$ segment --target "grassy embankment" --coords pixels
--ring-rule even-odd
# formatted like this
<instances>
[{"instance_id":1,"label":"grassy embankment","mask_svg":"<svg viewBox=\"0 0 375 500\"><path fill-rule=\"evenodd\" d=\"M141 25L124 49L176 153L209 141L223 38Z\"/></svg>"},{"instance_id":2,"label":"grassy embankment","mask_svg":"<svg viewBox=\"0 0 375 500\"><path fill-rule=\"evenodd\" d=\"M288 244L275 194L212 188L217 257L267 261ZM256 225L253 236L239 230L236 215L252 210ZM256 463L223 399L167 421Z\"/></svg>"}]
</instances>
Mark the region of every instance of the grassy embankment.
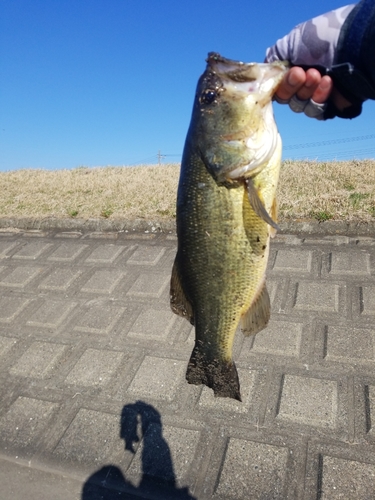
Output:
<instances>
[{"instance_id":1,"label":"grassy embankment","mask_svg":"<svg viewBox=\"0 0 375 500\"><path fill-rule=\"evenodd\" d=\"M0 173L0 217L67 218L102 218L131 220L136 218L163 219L173 219L175 215L176 190L179 172L179 163L156 166L79 168L72 170L49 171L41 170L24 170ZM282 166L278 192L279 210L279 220L298 219L375 221L375 160L354 160L337 162L285 161Z\"/></svg>"}]
</instances>

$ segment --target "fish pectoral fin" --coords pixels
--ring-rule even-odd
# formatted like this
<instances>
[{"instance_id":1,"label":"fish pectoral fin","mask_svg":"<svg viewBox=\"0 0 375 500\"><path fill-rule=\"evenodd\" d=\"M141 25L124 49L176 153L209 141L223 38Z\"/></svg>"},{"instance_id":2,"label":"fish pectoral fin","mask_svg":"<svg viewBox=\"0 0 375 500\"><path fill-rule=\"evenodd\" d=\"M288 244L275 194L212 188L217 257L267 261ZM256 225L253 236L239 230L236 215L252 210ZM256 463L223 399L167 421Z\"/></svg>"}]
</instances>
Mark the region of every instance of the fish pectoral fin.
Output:
<instances>
[{"instance_id":1,"label":"fish pectoral fin","mask_svg":"<svg viewBox=\"0 0 375 500\"><path fill-rule=\"evenodd\" d=\"M245 183L247 190L249 201L254 211L257 215L274 229L279 231L280 227L276 224L268 213L259 197L258 193L251 178L247 178L249 179L245 179Z\"/></svg>"},{"instance_id":2,"label":"fish pectoral fin","mask_svg":"<svg viewBox=\"0 0 375 500\"><path fill-rule=\"evenodd\" d=\"M176 259L173 265L170 286L170 304L172 311L176 314L185 318L194 326L194 316L193 309L191 304L186 297L181 284L180 274L178 270L178 265Z\"/></svg>"},{"instance_id":3,"label":"fish pectoral fin","mask_svg":"<svg viewBox=\"0 0 375 500\"><path fill-rule=\"evenodd\" d=\"M242 316L241 321L241 329L245 336L254 335L256 334L265 328L269 322L271 309L269 295L265 283L264 283L263 287L258 295L246 313Z\"/></svg>"},{"instance_id":4,"label":"fish pectoral fin","mask_svg":"<svg viewBox=\"0 0 375 500\"><path fill-rule=\"evenodd\" d=\"M276 222L278 218L278 206L276 197L275 197L272 204L271 211L271 217L274 222ZM276 228L272 227L270 229L270 237L273 238L275 237L277 232Z\"/></svg>"}]
</instances>

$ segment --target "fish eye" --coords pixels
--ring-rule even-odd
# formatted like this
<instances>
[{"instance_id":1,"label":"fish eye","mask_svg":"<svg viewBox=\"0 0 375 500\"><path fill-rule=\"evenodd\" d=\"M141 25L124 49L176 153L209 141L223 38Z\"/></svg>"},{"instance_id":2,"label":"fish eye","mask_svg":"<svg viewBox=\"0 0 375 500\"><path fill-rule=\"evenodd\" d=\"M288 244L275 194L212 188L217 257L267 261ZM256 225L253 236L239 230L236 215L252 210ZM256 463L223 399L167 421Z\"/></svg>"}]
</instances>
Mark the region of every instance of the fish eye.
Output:
<instances>
[{"instance_id":1,"label":"fish eye","mask_svg":"<svg viewBox=\"0 0 375 500\"><path fill-rule=\"evenodd\" d=\"M200 98L200 102L204 104L210 104L216 100L217 94L215 90L210 89L206 89L202 94Z\"/></svg>"}]
</instances>

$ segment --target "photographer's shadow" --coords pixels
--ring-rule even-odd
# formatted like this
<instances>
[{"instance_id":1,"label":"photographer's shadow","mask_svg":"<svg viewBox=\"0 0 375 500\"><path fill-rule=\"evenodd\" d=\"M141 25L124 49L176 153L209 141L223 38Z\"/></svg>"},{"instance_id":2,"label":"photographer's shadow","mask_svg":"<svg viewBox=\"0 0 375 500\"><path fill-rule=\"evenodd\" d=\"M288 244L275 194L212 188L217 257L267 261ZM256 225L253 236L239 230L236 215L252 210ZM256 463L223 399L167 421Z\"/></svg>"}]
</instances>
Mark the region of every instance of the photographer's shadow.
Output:
<instances>
[{"instance_id":1,"label":"photographer's shadow","mask_svg":"<svg viewBox=\"0 0 375 500\"><path fill-rule=\"evenodd\" d=\"M137 432L139 423L143 440L141 454L142 477L139 485L135 486L127 480L120 469L114 465L105 466L89 477L83 487L82 494L82 500L106 500L156 497L186 500L197 500L188 493L188 488L177 488L176 479L170 449L162 434L162 425L160 413L152 406L141 401L123 407L120 423L120 436L125 442L125 449L135 454L134 444L141 440Z\"/></svg>"}]
</instances>

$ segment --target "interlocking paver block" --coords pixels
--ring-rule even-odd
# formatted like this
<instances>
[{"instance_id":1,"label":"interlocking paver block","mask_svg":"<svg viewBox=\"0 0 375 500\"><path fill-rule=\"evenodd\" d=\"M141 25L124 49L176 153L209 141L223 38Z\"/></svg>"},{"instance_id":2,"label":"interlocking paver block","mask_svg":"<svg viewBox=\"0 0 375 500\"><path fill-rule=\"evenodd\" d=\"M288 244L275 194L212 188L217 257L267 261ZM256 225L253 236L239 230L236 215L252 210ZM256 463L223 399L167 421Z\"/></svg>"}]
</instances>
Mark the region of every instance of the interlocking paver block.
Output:
<instances>
[{"instance_id":1,"label":"interlocking paver block","mask_svg":"<svg viewBox=\"0 0 375 500\"><path fill-rule=\"evenodd\" d=\"M136 337L159 340L165 340L167 337L176 321L176 316L170 311L151 309L151 308L142 311L137 318L131 327L128 335L131 337Z\"/></svg>"},{"instance_id":2,"label":"interlocking paver block","mask_svg":"<svg viewBox=\"0 0 375 500\"><path fill-rule=\"evenodd\" d=\"M364 362L375 361L375 352L374 348L375 330L329 326L326 333L326 360L333 360L359 363Z\"/></svg>"},{"instance_id":3,"label":"interlocking paver block","mask_svg":"<svg viewBox=\"0 0 375 500\"><path fill-rule=\"evenodd\" d=\"M289 375L284 376L280 405L277 418L313 426L322 427L335 428L336 424L338 400L338 389L336 381L309 377Z\"/></svg>"},{"instance_id":4,"label":"interlocking paver block","mask_svg":"<svg viewBox=\"0 0 375 500\"><path fill-rule=\"evenodd\" d=\"M111 244L104 244L99 246L94 250L91 253L85 260L86 263L113 263L116 259L123 251L127 247L123 246L119 246Z\"/></svg>"},{"instance_id":5,"label":"interlocking paver block","mask_svg":"<svg viewBox=\"0 0 375 500\"><path fill-rule=\"evenodd\" d=\"M336 251L331 253L330 264L330 274L337 275L357 275L361 276L366 275L371 275L370 256L368 253L358 252L355 253L341 252Z\"/></svg>"},{"instance_id":6,"label":"interlocking paver block","mask_svg":"<svg viewBox=\"0 0 375 500\"><path fill-rule=\"evenodd\" d=\"M81 275L81 271L75 269L65 268L55 268L39 286L39 288L49 290L55 290L66 291L73 282Z\"/></svg>"},{"instance_id":7,"label":"interlocking paver block","mask_svg":"<svg viewBox=\"0 0 375 500\"><path fill-rule=\"evenodd\" d=\"M57 403L24 397L19 397L12 405L8 411L0 420L0 439L17 447L25 447L36 442L43 431L47 429L59 406Z\"/></svg>"},{"instance_id":8,"label":"interlocking paver block","mask_svg":"<svg viewBox=\"0 0 375 500\"><path fill-rule=\"evenodd\" d=\"M54 451L55 455L69 462L73 461L87 463L93 463L97 465L107 462L114 462L118 456L124 451L124 443L120 438L120 419L118 416L96 411L84 409L80 409L78 413L61 439Z\"/></svg>"},{"instance_id":9,"label":"interlocking paver block","mask_svg":"<svg viewBox=\"0 0 375 500\"><path fill-rule=\"evenodd\" d=\"M30 302L30 300L23 297L12 297L4 296L0 298L0 323L11 323Z\"/></svg>"},{"instance_id":10,"label":"interlocking paver block","mask_svg":"<svg viewBox=\"0 0 375 500\"><path fill-rule=\"evenodd\" d=\"M207 408L214 412L217 410L225 410L229 412L241 413L245 413L249 411L250 402L255 380L256 371L252 370L247 370L239 368L238 373L240 381L242 402L229 398L215 397L213 390L205 386L203 388L199 401L199 406L203 408Z\"/></svg>"},{"instance_id":11,"label":"interlocking paver block","mask_svg":"<svg viewBox=\"0 0 375 500\"><path fill-rule=\"evenodd\" d=\"M179 428L170 426L162 426L161 422L149 424L146 432L126 473L127 478L134 478L134 482L137 486L143 473L149 476L163 479L169 481L177 480L178 485L181 486L184 477L188 471L193 461L195 452L198 445L200 435L199 431Z\"/></svg>"},{"instance_id":12,"label":"interlocking paver block","mask_svg":"<svg viewBox=\"0 0 375 500\"><path fill-rule=\"evenodd\" d=\"M133 285L128 292L128 295L138 297L159 298L162 294L170 280L170 275L160 274L161 275L153 274L141 274Z\"/></svg>"},{"instance_id":13,"label":"interlocking paver block","mask_svg":"<svg viewBox=\"0 0 375 500\"><path fill-rule=\"evenodd\" d=\"M295 300L295 309L311 311L332 312L338 312L339 308L339 285L330 283L329 283L298 282Z\"/></svg>"},{"instance_id":14,"label":"interlocking paver block","mask_svg":"<svg viewBox=\"0 0 375 500\"><path fill-rule=\"evenodd\" d=\"M7 257L7 253L15 247L18 243L16 242L14 242L0 241L0 259L8 258Z\"/></svg>"},{"instance_id":15,"label":"interlocking paver block","mask_svg":"<svg viewBox=\"0 0 375 500\"><path fill-rule=\"evenodd\" d=\"M375 486L375 465L356 461L343 459L329 456L323 456L322 493L319 498L326 500L344 500L348 499L369 500L374 498Z\"/></svg>"},{"instance_id":16,"label":"interlocking paver block","mask_svg":"<svg viewBox=\"0 0 375 500\"><path fill-rule=\"evenodd\" d=\"M24 266L20 267L16 267L9 275L5 277L0 281L0 285L8 287L22 288L26 287L31 281L43 271L43 268L39 268Z\"/></svg>"},{"instance_id":17,"label":"interlocking paver block","mask_svg":"<svg viewBox=\"0 0 375 500\"><path fill-rule=\"evenodd\" d=\"M128 259L127 264L144 265L148 265L153 266L157 264L165 252L165 247L151 247L144 245L140 245L135 251L132 256Z\"/></svg>"},{"instance_id":18,"label":"interlocking paver block","mask_svg":"<svg viewBox=\"0 0 375 500\"><path fill-rule=\"evenodd\" d=\"M54 300L46 299L42 305L37 309L27 322L28 325L49 328L57 328L66 319L77 304L73 302L69 302Z\"/></svg>"},{"instance_id":19,"label":"interlocking paver block","mask_svg":"<svg viewBox=\"0 0 375 500\"><path fill-rule=\"evenodd\" d=\"M84 353L66 378L65 381L69 384L88 386L99 386L107 384L118 368L123 358L123 353L111 351L93 349L89 348Z\"/></svg>"},{"instance_id":20,"label":"interlocking paver block","mask_svg":"<svg viewBox=\"0 0 375 500\"><path fill-rule=\"evenodd\" d=\"M361 308L362 314L374 316L375 314L375 286L362 286L361 289L362 301Z\"/></svg>"},{"instance_id":21,"label":"interlocking paver block","mask_svg":"<svg viewBox=\"0 0 375 500\"><path fill-rule=\"evenodd\" d=\"M95 271L95 272L82 288L81 290L85 292L94 293L103 293L107 294L112 293L115 288L122 279L126 273L120 272L116 269L105 269L103 270Z\"/></svg>"},{"instance_id":22,"label":"interlocking paver block","mask_svg":"<svg viewBox=\"0 0 375 500\"><path fill-rule=\"evenodd\" d=\"M95 305L82 315L78 320L74 330L83 332L99 334L109 334L123 313L125 309L109 305Z\"/></svg>"},{"instance_id":23,"label":"interlocking paver block","mask_svg":"<svg viewBox=\"0 0 375 500\"><path fill-rule=\"evenodd\" d=\"M63 356L68 346L46 342L45 342L34 342L8 372L13 375L43 379L48 377L55 368Z\"/></svg>"},{"instance_id":24,"label":"interlocking paver block","mask_svg":"<svg viewBox=\"0 0 375 500\"><path fill-rule=\"evenodd\" d=\"M34 242L29 242L13 255L12 259L21 259L34 260L41 256L43 252L49 248L54 245L50 243L46 243L42 241L32 241Z\"/></svg>"},{"instance_id":25,"label":"interlocking paver block","mask_svg":"<svg viewBox=\"0 0 375 500\"><path fill-rule=\"evenodd\" d=\"M164 400L171 401L174 399L179 384L183 378L186 370L186 362L173 359L166 359L149 356L146 356L143 361L129 387L129 391L138 395Z\"/></svg>"},{"instance_id":26,"label":"interlocking paver block","mask_svg":"<svg viewBox=\"0 0 375 500\"><path fill-rule=\"evenodd\" d=\"M51 261L64 262L73 262L89 245L81 244L63 243L49 256L47 260Z\"/></svg>"},{"instance_id":27,"label":"interlocking paver block","mask_svg":"<svg viewBox=\"0 0 375 500\"><path fill-rule=\"evenodd\" d=\"M1 335L0 340L0 356L4 356L11 348L17 341L17 340L13 338L3 337Z\"/></svg>"},{"instance_id":28,"label":"interlocking paver block","mask_svg":"<svg viewBox=\"0 0 375 500\"><path fill-rule=\"evenodd\" d=\"M252 349L253 352L276 354L287 356L298 357L300 352L301 339L302 335L303 324L301 323L284 322L271 320L267 328L256 335L254 341Z\"/></svg>"},{"instance_id":29,"label":"interlocking paver block","mask_svg":"<svg viewBox=\"0 0 375 500\"><path fill-rule=\"evenodd\" d=\"M286 486L286 470L289 452L287 448L283 447L277 446L234 438L230 438L226 452L223 466L214 498L217 497L225 499L246 500L250 498L271 500L275 499L282 500L286 498L285 490Z\"/></svg>"},{"instance_id":30,"label":"interlocking paver block","mask_svg":"<svg viewBox=\"0 0 375 500\"><path fill-rule=\"evenodd\" d=\"M2 478L19 487L22 467L27 499L28 487L38 484L39 467L47 468L63 498L70 495L68 481L93 481L75 496L117 494L93 484L101 469L111 487L123 478L122 486L136 496L162 498L191 496L200 500L301 499L370 499L374 496L375 440L375 238L280 235L272 244L267 285L273 308L269 327L250 339L237 332L234 350L241 386L242 403L228 398L215 398L212 390L204 386L193 386L186 383L185 374L195 335L192 325L170 312L168 290L176 237L163 231L153 234L126 230L115 233L85 233L97 222L85 221L81 233L61 233L52 228L27 238L24 231L0 235L0 445ZM49 489L39 482L38 498L48 497ZM165 495L165 480L177 483ZM322 225L312 225L314 230L325 231ZM11 464L13 476L8 473L7 464ZM131 407L133 416L124 410ZM160 491L151 490L156 483Z\"/></svg>"},{"instance_id":31,"label":"interlocking paver block","mask_svg":"<svg viewBox=\"0 0 375 500\"><path fill-rule=\"evenodd\" d=\"M298 250L292 249L294 250L278 250L275 261L273 267L274 270L290 272L310 272L312 265L312 251L306 251Z\"/></svg>"}]
</instances>

